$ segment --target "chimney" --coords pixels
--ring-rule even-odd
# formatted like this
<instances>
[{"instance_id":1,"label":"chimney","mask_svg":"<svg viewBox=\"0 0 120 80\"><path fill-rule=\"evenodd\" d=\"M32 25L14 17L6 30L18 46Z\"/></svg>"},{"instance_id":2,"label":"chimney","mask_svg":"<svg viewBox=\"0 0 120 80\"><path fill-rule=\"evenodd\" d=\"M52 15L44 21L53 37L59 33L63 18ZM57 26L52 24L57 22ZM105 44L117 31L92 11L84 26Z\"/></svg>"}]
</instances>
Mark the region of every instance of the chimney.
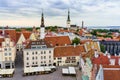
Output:
<instances>
[{"instance_id":1,"label":"chimney","mask_svg":"<svg viewBox=\"0 0 120 80\"><path fill-rule=\"evenodd\" d=\"M76 43L74 43L74 49L76 47Z\"/></svg>"},{"instance_id":2,"label":"chimney","mask_svg":"<svg viewBox=\"0 0 120 80\"><path fill-rule=\"evenodd\" d=\"M110 60L111 56L109 52L108 55L107 55Z\"/></svg>"},{"instance_id":3,"label":"chimney","mask_svg":"<svg viewBox=\"0 0 120 80\"><path fill-rule=\"evenodd\" d=\"M97 51L96 50L94 55L96 59L97 57L98 59L99 55Z\"/></svg>"}]
</instances>

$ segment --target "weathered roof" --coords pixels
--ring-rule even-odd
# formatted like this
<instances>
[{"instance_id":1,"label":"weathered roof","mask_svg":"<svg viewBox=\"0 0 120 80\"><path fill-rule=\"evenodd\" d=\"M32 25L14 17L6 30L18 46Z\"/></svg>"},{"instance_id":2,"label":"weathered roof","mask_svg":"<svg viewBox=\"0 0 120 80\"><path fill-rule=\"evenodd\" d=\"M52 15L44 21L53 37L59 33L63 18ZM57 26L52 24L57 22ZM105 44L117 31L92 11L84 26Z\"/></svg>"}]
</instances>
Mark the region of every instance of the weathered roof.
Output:
<instances>
[{"instance_id":1,"label":"weathered roof","mask_svg":"<svg viewBox=\"0 0 120 80\"><path fill-rule=\"evenodd\" d=\"M71 43L70 38L67 36L56 36L54 37L45 37L45 41L49 44L54 47L55 46L61 46L70 45Z\"/></svg>"},{"instance_id":2,"label":"weathered roof","mask_svg":"<svg viewBox=\"0 0 120 80\"><path fill-rule=\"evenodd\" d=\"M85 50L85 49L83 45L79 45L77 46L73 47L75 46L65 46L61 47L63 46L59 47L55 47L54 52L54 57L61 57L74 56L80 56L81 53L86 51Z\"/></svg>"}]
</instances>

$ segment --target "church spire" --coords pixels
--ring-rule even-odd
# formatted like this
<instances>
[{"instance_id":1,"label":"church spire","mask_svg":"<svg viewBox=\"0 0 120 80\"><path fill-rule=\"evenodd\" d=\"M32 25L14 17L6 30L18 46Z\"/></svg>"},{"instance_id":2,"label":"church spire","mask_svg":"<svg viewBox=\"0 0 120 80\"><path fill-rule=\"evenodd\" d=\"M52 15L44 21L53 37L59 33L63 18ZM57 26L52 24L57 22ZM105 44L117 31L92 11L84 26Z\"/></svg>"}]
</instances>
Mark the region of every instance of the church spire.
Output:
<instances>
[{"instance_id":1,"label":"church spire","mask_svg":"<svg viewBox=\"0 0 120 80\"><path fill-rule=\"evenodd\" d=\"M42 12L41 16L41 20L40 33L40 39L44 39L45 37L45 27L44 22L44 18L43 9Z\"/></svg>"},{"instance_id":2,"label":"church spire","mask_svg":"<svg viewBox=\"0 0 120 80\"><path fill-rule=\"evenodd\" d=\"M67 21L70 22L70 12L68 8L68 16Z\"/></svg>"},{"instance_id":3,"label":"church spire","mask_svg":"<svg viewBox=\"0 0 120 80\"><path fill-rule=\"evenodd\" d=\"M67 23L67 27L69 31L70 25L70 12L68 8L68 12Z\"/></svg>"},{"instance_id":4,"label":"church spire","mask_svg":"<svg viewBox=\"0 0 120 80\"><path fill-rule=\"evenodd\" d=\"M42 9L41 20L41 27L42 27L46 26L44 24L44 16L43 11Z\"/></svg>"},{"instance_id":5,"label":"church spire","mask_svg":"<svg viewBox=\"0 0 120 80\"><path fill-rule=\"evenodd\" d=\"M84 21L82 21L82 28L84 28Z\"/></svg>"}]
</instances>

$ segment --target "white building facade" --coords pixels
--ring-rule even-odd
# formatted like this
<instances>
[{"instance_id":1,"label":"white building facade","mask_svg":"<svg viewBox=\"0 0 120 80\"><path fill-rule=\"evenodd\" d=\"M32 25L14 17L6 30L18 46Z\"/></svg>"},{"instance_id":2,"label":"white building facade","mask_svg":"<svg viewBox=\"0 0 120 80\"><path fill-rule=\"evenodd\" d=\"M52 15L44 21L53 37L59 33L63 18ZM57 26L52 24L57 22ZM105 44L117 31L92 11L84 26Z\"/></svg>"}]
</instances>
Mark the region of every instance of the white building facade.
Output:
<instances>
[{"instance_id":1,"label":"white building facade","mask_svg":"<svg viewBox=\"0 0 120 80\"><path fill-rule=\"evenodd\" d=\"M27 67L33 67L48 66L52 66L53 64L53 48L48 48L46 44L45 46L45 42L41 40L37 40L39 41L34 41L30 42L29 46L23 50L24 64L24 68Z\"/></svg>"},{"instance_id":2,"label":"white building facade","mask_svg":"<svg viewBox=\"0 0 120 80\"><path fill-rule=\"evenodd\" d=\"M3 38L3 41L1 42L0 53L0 68L3 69L10 69L15 67L15 63L16 51L16 47L14 42L10 40L12 39L9 38Z\"/></svg>"}]
</instances>

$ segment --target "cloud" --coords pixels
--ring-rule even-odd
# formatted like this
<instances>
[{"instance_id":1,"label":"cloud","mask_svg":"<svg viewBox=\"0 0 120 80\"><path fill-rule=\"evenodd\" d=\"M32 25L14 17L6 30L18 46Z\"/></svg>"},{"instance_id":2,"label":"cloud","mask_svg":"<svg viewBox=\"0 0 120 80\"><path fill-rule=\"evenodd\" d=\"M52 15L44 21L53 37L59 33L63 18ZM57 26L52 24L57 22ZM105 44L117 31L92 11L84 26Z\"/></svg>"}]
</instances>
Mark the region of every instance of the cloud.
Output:
<instances>
[{"instance_id":1,"label":"cloud","mask_svg":"<svg viewBox=\"0 0 120 80\"><path fill-rule=\"evenodd\" d=\"M120 1L118 0L28 0L11 0L13 1L7 0L0 0L0 17L1 25L5 25L4 22L5 21L7 21L11 19L18 20L24 20L25 22L23 23L29 24L29 21L25 21L26 20L28 19L31 22L35 20L37 21L35 22L39 22L36 20L40 19L42 9L43 9L45 16L47 24L48 25L52 25L50 24L57 25L66 26L67 10L69 7L70 9L71 20L72 22L70 23L81 25L80 21L81 22L83 20L85 21L87 25L120 25L119 20L120 20L119 17L120 15L118 11L120 10L119 3L120 5ZM17 25L22 25L22 23L17 22L16 26ZM114 21L112 20L113 18L114 20ZM10 24L9 22L10 26L12 23ZM6 23L7 25L7 22Z\"/></svg>"}]
</instances>

